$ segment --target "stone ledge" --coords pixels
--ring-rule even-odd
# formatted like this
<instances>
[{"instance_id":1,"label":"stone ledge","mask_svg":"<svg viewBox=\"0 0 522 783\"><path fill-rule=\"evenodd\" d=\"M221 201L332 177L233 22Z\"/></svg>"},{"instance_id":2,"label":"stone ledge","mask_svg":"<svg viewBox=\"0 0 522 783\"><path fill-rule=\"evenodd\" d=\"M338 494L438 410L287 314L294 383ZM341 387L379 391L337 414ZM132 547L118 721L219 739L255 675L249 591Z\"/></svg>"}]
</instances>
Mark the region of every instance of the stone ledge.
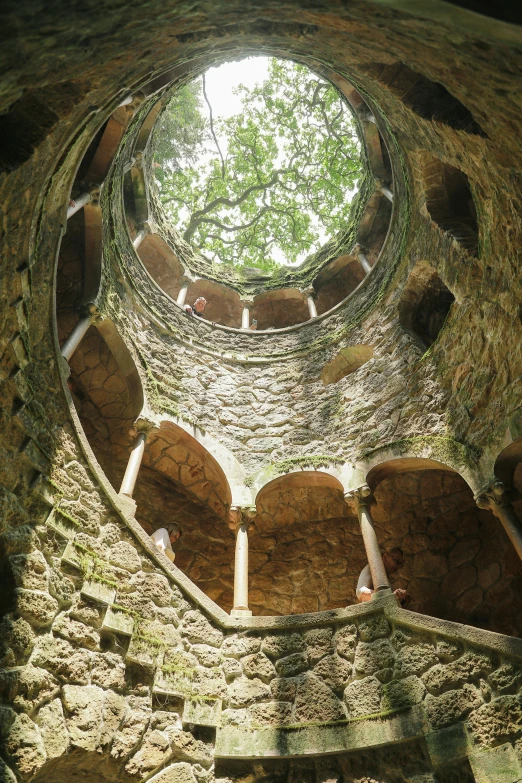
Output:
<instances>
[{"instance_id":1,"label":"stone ledge","mask_svg":"<svg viewBox=\"0 0 522 783\"><path fill-rule=\"evenodd\" d=\"M306 755L321 755L380 747L419 738L427 734L422 706L417 706L387 719L378 717L358 720L341 724L293 727L285 727L254 729L248 730L233 725L217 729L215 758L233 758L252 759L265 757L274 758L288 758Z\"/></svg>"}]
</instances>

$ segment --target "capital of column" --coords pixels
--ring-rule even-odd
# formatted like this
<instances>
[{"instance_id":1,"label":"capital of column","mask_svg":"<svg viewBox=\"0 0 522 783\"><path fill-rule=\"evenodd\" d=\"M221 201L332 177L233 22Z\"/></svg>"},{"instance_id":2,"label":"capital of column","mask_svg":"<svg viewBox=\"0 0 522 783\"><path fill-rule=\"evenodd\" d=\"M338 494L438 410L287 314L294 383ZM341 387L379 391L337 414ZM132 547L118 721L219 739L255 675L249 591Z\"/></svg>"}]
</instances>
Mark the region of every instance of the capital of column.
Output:
<instances>
[{"instance_id":1,"label":"capital of column","mask_svg":"<svg viewBox=\"0 0 522 783\"><path fill-rule=\"evenodd\" d=\"M475 500L478 507L482 509L489 509L502 508L508 506L511 502L506 488L503 482L497 479L494 479L475 495Z\"/></svg>"},{"instance_id":2,"label":"capital of column","mask_svg":"<svg viewBox=\"0 0 522 783\"><path fill-rule=\"evenodd\" d=\"M367 485L363 485L355 489L350 490L344 493L345 500L348 502L355 501L356 505L359 506L369 505L371 493L371 488Z\"/></svg>"},{"instance_id":3,"label":"capital of column","mask_svg":"<svg viewBox=\"0 0 522 783\"><path fill-rule=\"evenodd\" d=\"M80 309L80 316L83 318L88 317L93 322L101 320L102 316L95 302L89 302L82 305Z\"/></svg>"},{"instance_id":4,"label":"capital of column","mask_svg":"<svg viewBox=\"0 0 522 783\"><path fill-rule=\"evenodd\" d=\"M150 434L157 426L157 424L151 420L145 417L139 417L133 424L129 431L130 437L136 437L138 434L143 433L145 434L145 440L148 440Z\"/></svg>"},{"instance_id":5,"label":"capital of column","mask_svg":"<svg viewBox=\"0 0 522 783\"><path fill-rule=\"evenodd\" d=\"M236 533L243 525L247 530L253 525L253 521L256 514L256 510L255 507L247 506L243 507L239 506L232 506L230 509L227 524L230 530Z\"/></svg>"}]
</instances>

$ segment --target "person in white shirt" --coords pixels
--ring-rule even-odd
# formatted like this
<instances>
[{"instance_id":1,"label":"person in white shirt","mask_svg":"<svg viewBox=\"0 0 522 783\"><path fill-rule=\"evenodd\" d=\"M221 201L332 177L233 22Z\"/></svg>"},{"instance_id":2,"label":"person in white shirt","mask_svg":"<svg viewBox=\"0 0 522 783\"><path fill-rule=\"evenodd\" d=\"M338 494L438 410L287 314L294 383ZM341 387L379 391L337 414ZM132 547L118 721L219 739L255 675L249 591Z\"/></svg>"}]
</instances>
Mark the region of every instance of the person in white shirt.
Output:
<instances>
[{"instance_id":1,"label":"person in white shirt","mask_svg":"<svg viewBox=\"0 0 522 783\"><path fill-rule=\"evenodd\" d=\"M369 600L375 592L369 564L362 569L359 577L356 590L356 596L360 602L365 602ZM398 548L393 548L382 553L383 562L386 572L389 577L400 569L404 563L404 556L402 550ZM410 604L411 598L405 590L400 588L393 591L403 608Z\"/></svg>"}]
</instances>

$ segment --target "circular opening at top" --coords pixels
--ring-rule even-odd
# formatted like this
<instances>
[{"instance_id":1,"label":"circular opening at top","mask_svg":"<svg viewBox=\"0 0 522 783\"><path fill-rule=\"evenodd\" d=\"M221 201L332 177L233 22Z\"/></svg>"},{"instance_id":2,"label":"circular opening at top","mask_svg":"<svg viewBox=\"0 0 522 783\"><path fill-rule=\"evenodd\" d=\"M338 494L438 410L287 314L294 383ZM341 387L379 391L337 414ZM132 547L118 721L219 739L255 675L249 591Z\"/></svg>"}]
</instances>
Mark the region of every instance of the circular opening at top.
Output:
<instances>
[{"instance_id":1,"label":"circular opening at top","mask_svg":"<svg viewBox=\"0 0 522 783\"><path fill-rule=\"evenodd\" d=\"M281 58L258 56L227 63L211 68L176 91L160 116L152 140L152 169L158 198L170 223L195 252L211 263L216 277L224 268L248 274L268 274L285 267L294 267L313 262L313 258L328 242L341 243L352 222L352 204L366 167L353 111L338 89L304 65Z\"/></svg>"}]
</instances>

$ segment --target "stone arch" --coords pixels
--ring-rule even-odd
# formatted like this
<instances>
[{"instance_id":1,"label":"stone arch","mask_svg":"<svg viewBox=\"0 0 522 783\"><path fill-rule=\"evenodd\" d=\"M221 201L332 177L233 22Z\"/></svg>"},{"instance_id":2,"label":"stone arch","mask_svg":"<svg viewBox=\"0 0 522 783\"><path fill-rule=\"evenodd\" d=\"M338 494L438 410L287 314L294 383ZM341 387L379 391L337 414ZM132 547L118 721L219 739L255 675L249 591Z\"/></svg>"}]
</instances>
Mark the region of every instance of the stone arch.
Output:
<instances>
[{"instance_id":1,"label":"stone arch","mask_svg":"<svg viewBox=\"0 0 522 783\"><path fill-rule=\"evenodd\" d=\"M421 613L510 634L517 633L513 618L517 579L521 571L517 555L501 525L491 511L477 508L472 490L462 468L433 456L406 456L378 462L367 472L367 482L372 490L371 512L379 542L383 549L398 547L404 552L405 564L392 580L392 586L406 588L412 596L412 609Z\"/></svg>"},{"instance_id":2,"label":"stone arch","mask_svg":"<svg viewBox=\"0 0 522 783\"><path fill-rule=\"evenodd\" d=\"M522 489L522 475L519 467L522 462L522 436L514 440L500 452L496 459L494 466L494 474L509 487L515 486L520 492Z\"/></svg>"},{"instance_id":3,"label":"stone arch","mask_svg":"<svg viewBox=\"0 0 522 783\"><path fill-rule=\"evenodd\" d=\"M171 298L175 300L179 292L184 269L180 261L162 238L157 234L147 234L137 250L138 255L150 275L155 281Z\"/></svg>"}]
</instances>

